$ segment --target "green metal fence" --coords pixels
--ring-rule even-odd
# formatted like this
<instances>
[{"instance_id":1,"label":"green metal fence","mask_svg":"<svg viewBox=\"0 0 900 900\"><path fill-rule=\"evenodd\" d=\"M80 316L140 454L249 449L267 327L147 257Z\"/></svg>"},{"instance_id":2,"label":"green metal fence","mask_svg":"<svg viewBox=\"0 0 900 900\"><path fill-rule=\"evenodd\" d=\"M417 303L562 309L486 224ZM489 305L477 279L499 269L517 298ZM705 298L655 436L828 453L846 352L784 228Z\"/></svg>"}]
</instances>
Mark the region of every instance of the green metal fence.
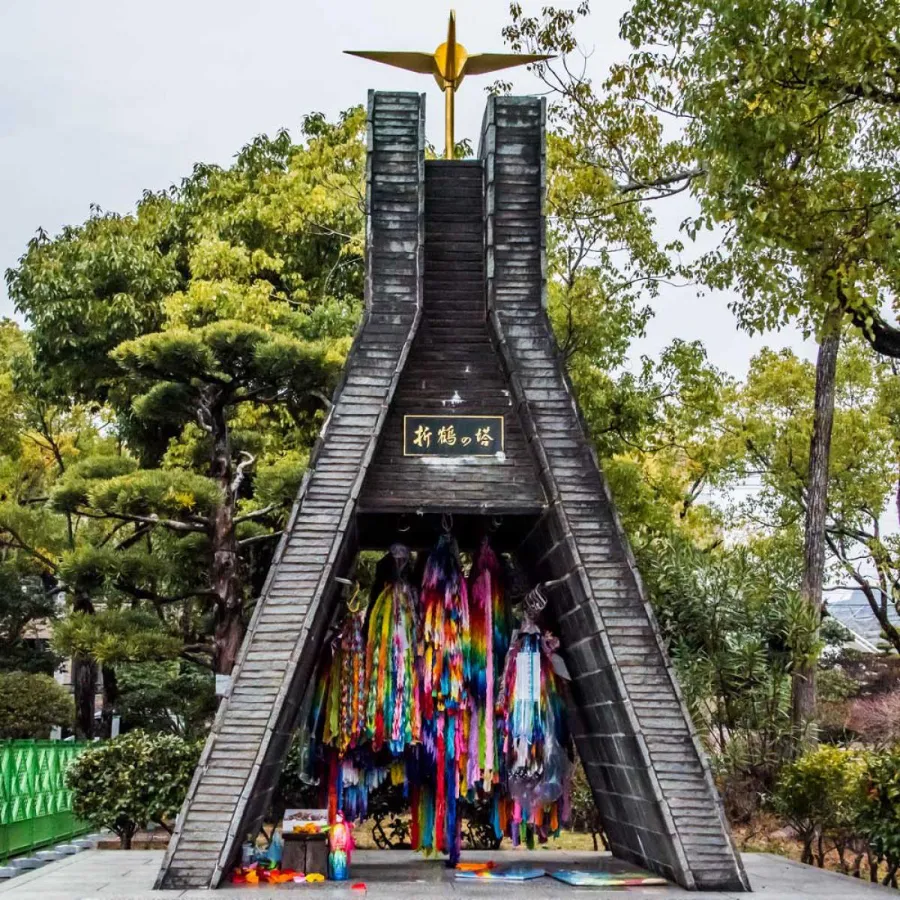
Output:
<instances>
[{"instance_id":1,"label":"green metal fence","mask_svg":"<svg viewBox=\"0 0 900 900\"><path fill-rule=\"evenodd\" d=\"M76 818L72 812L71 795L65 784L65 771L70 762L86 747L87 743L18 740L0 742L0 861L58 842L68 840L89 830L89 826Z\"/></svg>"}]
</instances>

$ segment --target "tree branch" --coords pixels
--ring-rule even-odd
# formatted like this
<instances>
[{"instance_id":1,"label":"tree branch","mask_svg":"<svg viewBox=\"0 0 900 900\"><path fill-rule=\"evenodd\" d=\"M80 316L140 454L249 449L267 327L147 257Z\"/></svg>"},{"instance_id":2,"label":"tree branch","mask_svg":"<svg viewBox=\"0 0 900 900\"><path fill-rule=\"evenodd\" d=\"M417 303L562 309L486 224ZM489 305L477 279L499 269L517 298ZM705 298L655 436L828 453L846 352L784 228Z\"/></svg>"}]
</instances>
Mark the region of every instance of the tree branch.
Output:
<instances>
[{"instance_id":1,"label":"tree branch","mask_svg":"<svg viewBox=\"0 0 900 900\"><path fill-rule=\"evenodd\" d=\"M689 181L707 174L707 170L701 166L675 173L648 181L634 180L618 186L618 191L624 194L646 189L662 188L685 180Z\"/></svg>"},{"instance_id":2,"label":"tree branch","mask_svg":"<svg viewBox=\"0 0 900 900\"><path fill-rule=\"evenodd\" d=\"M155 513L148 516L141 516L124 513L108 511L101 514L93 513L78 509L77 514L86 518L101 519L115 519L128 522L133 522L150 526L161 526L176 532L207 533L209 525L201 522L191 523L168 519L161 519Z\"/></svg>"},{"instance_id":3,"label":"tree branch","mask_svg":"<svg viewBox=\"0 0 900 900\"><path fill-rule=\"evenodd\" d=\"M207 589L189 592L179 596L169 596L161 595L154 591L138 587L119 580L113 584L117 589L138 599L147 600L159 605L168 605L199 597L218 597L215 592Z\"/></svg>"},{"instance_id":4,"label":"tree branch","mask_svg":"<svg viewBox=\"0 0 900 900\"><path fill-rule=\"evenodd\" d=\"M22 550L29 554L44 564L50 571L55 573L58 567L53 561L39 551L27 544L15 530L7 524L0 524L0 531L6 531L13 539L17 548Z\"/></svg>"},{"instance_id":5,"label":"tree branch","mask_svg":"<svg viewBox=\"0 0 900 900\"><path fill-rule=\"evenodd\" d=\"M256 459L254 455L246 451L241 451L242 460L238 465L230 488L232 495L237 495L240 487L244 479L246 471L249 467L253 465Z\"/></svg>"},{"instance_id":6,"label":"tree branch","mask_svg":"<svg viewBox=\"0 0 900 900\"><path fill-rule=\"evenodd\" d=\"M248 521L264 517L275 510L279 508L279 504L273 503L260 509L235 517L234 522L235 525Z\"/></svg>"},{"instance_id":7,"label":"tree branch","mask_svg":"<svg viewBox=\"0 0 900 900\"><path fill-rule=\"evenodd\" d=\"M277 532L268 533L263 535L259 535L244 539L238 541L238 547L244 547L282 536L284 532L282 531L275 531Z\"/></svg>"}]
</instances>

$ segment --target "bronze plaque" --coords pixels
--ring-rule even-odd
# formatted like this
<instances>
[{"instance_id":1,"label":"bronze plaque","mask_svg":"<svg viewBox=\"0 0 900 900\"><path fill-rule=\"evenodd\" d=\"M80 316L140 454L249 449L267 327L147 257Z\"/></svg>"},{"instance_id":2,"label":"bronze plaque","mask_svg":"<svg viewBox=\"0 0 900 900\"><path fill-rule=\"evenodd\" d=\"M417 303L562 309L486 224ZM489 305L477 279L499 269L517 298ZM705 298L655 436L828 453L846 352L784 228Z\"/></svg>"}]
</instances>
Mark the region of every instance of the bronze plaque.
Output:
<instances>
[{"instance_id":1,"label":"bronze plaque","mask_svg":"<svg viewBox=\"0 0 900 900\"><path fill-rule=\"evenodd\" d=\"M404 415L404 456L458 457L463 456L492 456L505 451L504 416L424 415Z\"/></svg>"}]
</instances>

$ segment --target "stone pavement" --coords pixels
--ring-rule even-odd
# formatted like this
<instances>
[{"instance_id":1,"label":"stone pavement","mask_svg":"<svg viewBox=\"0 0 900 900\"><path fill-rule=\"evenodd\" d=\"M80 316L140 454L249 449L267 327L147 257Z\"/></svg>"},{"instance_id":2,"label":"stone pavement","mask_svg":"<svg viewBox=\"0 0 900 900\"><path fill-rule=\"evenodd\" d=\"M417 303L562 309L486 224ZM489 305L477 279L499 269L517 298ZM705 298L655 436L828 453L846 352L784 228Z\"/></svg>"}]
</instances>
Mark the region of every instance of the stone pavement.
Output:
<instances>
[{"instance_id":1,"label":"stone pavement","mask_svg":"<svg viewBox=\"0 0 900 900\"><path fill-rule=\"evenodd\" d=\"M547 878L521 883L455 881L439 861L425 861L409 851L359 851L354 857L351 883L341 884L224 887L214 893L198 890L156 892L151 889L162 858L160 851L117 851L91 850L19 876L0 885L1 900L144 900L225 900L259 898L274 900L291 891L296 897L341 898L348 900L363 895L350 891L350 884L360 881L367 883L367 896L376 900L427 900L434 898L509 898L513 900L555 900L573 893L607 897L613 896L657 900L697 896L676 887L597 889L574 888ZM898 892L810 867L768 854L744 854L743 858L755 893L762 900L802 900L814 897L820 900L866 900L877 896L900 898ZM600 868L615 872L631 868L606 854L538 850L464 854L467 860L495 858L500 864L525 864L547 868ZM718 900L737 900L748 894L709 892L698 896Z\"/></svg>"}]
</instances>

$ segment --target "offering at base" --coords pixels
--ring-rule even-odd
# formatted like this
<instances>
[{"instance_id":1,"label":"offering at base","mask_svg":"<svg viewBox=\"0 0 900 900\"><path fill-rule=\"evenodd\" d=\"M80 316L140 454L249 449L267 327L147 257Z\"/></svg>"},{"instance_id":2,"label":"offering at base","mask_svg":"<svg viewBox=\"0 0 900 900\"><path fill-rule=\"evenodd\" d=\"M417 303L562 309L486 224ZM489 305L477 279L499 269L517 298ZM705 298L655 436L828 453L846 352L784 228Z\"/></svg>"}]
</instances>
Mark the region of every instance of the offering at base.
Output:
<instances>
[{"instance_id":1,"label":"offering at base","mask_svg":"<svg viewBox=\"0 0 900 900\"><path fill-rule=\"evenodd\" d=\"M474 879L482 879L504 881L514 881L518 882L536 879L542 877L547 874L545 869L529 867L513 867L504 869L489 869L481 871L456 871L456 878L465 880Z\"/></svg>"},{"instance_id":2,"label":"offering at base","mask_svg":"<svg viewBox=\"0 0 900 900\"><path fill-rule=\"evenodd\" d=\"M461 861L456 864L455 868L459 871L479 872L494 869L496 865L495 861L479 862L463 862Z\"/></svg>"},{"instance_id":3,"label":"offering at base","mask_svg":"<svg viewBox=\"0 0 900 900\"><path fill-rule=\"evenodd\" d=\"M626 886L647 886L666 885L667 881L663 878L640 872L636 873L622 873L568 870L558 870L550 873L552 878L572 886L604 888Z\"/></svg>"},{"instance_id":4,"label":"offering at base","mask_svg":"<svg viewBox=\"0 0 900 900\"><path fill-rule=\"evenodd\" d=\"M286 809L282 824L282 834L296 833L307 834L318 834L328 827L328 809Z\"/></svg>"},{"instance_id":5,"label":"offering at base","mask_svg":"<svg viewBox=\"0 0 900 900\"><path fill-rule=\"evenodd\" d=\"M329 844L328 873L329 879L336 881L342 881L349 879L349 868L353 849L355 845L352 834L352 826L344 820L343 814L339 811L336 815L335 823L330 826L329 833Z\"/></svg>"}]
</instances>

